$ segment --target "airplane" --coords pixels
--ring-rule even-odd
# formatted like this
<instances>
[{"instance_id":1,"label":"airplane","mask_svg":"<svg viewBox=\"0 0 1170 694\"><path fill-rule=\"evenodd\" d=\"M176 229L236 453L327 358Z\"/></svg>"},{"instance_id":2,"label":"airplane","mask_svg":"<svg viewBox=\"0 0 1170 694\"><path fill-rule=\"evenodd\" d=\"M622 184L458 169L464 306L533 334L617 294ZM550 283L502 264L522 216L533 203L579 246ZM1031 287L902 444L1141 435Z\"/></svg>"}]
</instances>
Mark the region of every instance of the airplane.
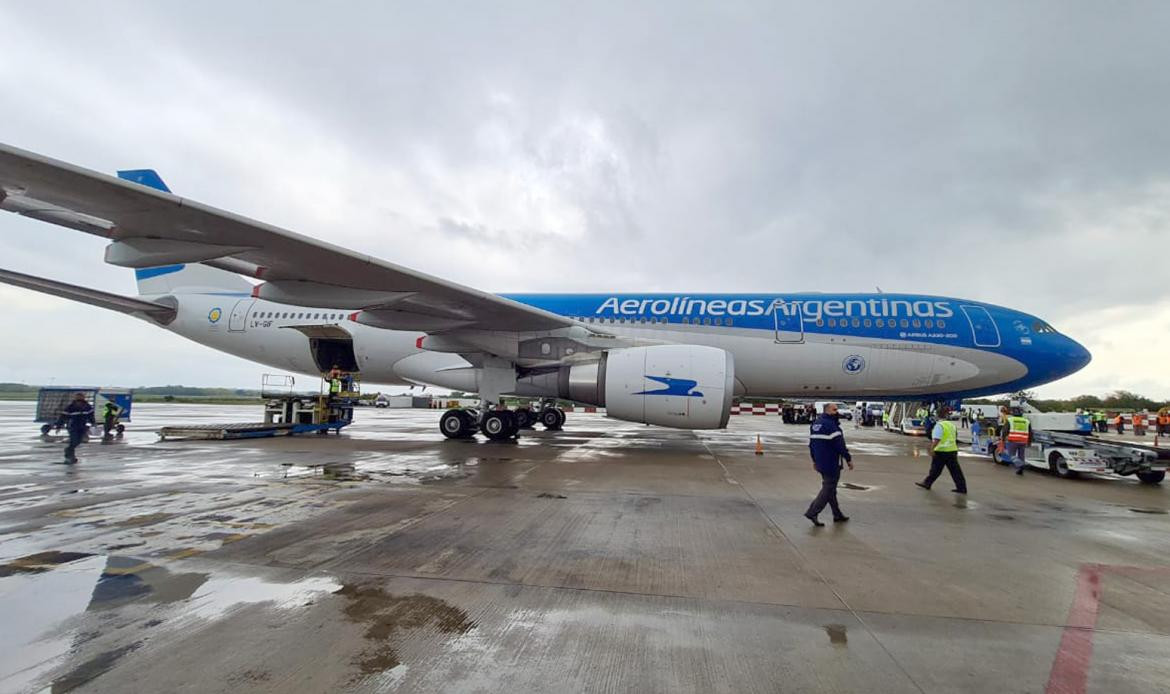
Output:
<instances>
[{"instance_id":1,"label":"airplane","mask_svg":"<svg viewBox=\"0 0 1170 694\"><path fill-rule=\"evenodd\" d=\"M952 400L1026 389L1056 380L1083 368L1092 358L1086 348L1029 313L978 301L916 294L716 293L491 294L176 196L153 169L121 171L114 177L0 143L0 209L106 238L105 262L134 269L139 296L129 297L3 270L0 281L132 315L201 344L275 368L317 376L336 366L376 383L435 386L479 394L480 408L450 409L440 417L439 430L449 438L511 439L536 420L549 429L560 429L566 418L556 399L605 407L609 418L684 429L726 428L734 396L848 400ZM541 398L537 411L503 407L504 395Z\"/></svg>"}]
</instances>

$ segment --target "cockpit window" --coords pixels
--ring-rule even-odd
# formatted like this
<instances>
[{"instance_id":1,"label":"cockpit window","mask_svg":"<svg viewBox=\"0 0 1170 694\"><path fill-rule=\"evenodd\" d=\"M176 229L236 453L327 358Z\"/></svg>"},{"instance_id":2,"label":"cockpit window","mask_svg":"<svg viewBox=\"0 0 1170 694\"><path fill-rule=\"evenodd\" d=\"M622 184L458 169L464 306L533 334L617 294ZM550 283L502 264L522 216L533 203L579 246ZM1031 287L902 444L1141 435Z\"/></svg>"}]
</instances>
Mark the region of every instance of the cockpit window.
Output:
<instances>
[{"instance_id":1,"label":"cockpit window","mask_svg":"<svg viewBox=\"0 0 1170 694\"><path fill-rule=\"evenodd\" d=\"M1042 321L1036 321L1033 325L1033 332L1040 334L1056 334L1058 331L1050 325Z\"/></svg>"}]
</instances>

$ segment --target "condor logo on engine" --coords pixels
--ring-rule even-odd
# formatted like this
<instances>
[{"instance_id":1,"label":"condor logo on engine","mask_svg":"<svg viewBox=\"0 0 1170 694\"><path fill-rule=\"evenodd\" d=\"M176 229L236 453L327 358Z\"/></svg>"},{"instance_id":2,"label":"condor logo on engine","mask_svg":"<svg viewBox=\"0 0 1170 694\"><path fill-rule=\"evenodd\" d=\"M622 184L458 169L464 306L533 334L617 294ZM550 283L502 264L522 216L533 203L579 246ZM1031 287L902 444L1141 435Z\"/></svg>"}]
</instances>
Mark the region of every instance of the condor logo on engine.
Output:
<instances>
[{"instance_id":1,"label":"condor logo on engine","mask_svg":"<svg viewBox=\"0 0 1170 694\"><path fill-rule=\"evenodd\" d=\"M703 397L703 393L693 390L697 385L697 381L689 379L682 379L660 376L654 376L646 374L645 378L659 382L667 387L655 390L647 390L636 393L633 395L668 395L690 397Z\"/></svg>"}]
</instances>

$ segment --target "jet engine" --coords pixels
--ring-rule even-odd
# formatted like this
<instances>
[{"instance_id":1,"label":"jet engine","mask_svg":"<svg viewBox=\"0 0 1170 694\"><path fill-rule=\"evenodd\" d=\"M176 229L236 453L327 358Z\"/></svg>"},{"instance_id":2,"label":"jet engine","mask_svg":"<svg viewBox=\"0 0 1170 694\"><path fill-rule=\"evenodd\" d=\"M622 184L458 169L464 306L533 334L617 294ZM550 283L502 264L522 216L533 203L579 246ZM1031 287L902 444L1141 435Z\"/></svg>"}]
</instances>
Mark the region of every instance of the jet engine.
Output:
<instances>
[{"instance_id":1,"label":"jet engine","mask_svg":"<svg viewBox=\"0 0 1170 694\"><path fill-rule=\"evenodd\" d=\"M603 353L599 361L563 367L556 376L558 396L578 402L605 406L609 416L623 420L684 429L707 429L724 428L728 422L734 390L734 357L724 349L693 345L658 345L611 350Z\"/></svg>"}]
</instances>

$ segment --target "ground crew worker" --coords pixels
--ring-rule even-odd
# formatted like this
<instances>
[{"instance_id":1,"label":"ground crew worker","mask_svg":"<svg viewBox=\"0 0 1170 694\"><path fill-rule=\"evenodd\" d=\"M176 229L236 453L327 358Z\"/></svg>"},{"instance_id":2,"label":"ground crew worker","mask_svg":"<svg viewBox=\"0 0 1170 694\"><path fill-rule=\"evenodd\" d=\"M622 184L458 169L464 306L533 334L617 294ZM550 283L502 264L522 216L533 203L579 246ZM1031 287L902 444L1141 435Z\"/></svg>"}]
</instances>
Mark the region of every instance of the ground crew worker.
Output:
<instances>
[{"instance_id":1,"label":"ground crew worker","mask_svg":"<svg viewBox=\"0 0 1170 694\"><path fill-rule=\"evenodd\" d=\"M63 415L66 420L69 442L65 450L65 464L73 464L77 462L76 453L76 448L83 440L90 425L95 424L94 411L87 401L84 393L79 392L74 395L73 401L65 408Z\"/></svg>"},{"instance_id":2,"label":"ground crew worker","mask_svg":"<svg viewBox=\"0 0 1170 694\"><path fill-rule=\"evenodd\" d=\"M1023 475L1024 471L1026 450L1030 441L1030 421L1023 417L1021 408L1013 408L1007 418L1004 440L1006 444L1006 452L1009 458L1014 460L1016 475Z\"/></svg>"},{"instance_id":3,"label":"ground crew worker","mask_svg":"<svg viewBox=\"0 0 1170 694\"><path fill-rule=\"evenodd\" d=\"M1146 427L1145 415L1137 412L1132 413L1132 425L1135 436L1144 436Z\"/></svg>"},{"instance_id":4,"label":"ground crew worker","mask_svg":"<svg viewBox=\"0 0 1170 694\"><path fill-rule=\"evenodd\" d=\"M1116 417L1113 418L1113 426L1117 428L1117 433L1121 434L1125 434L1125 417L1122 417L1120 412L1118 412Z\"/></svg>"},{"instance_id":5,"label":"ground crew worker","mask_svg":"<svg viewBox=\"0 0 1170 694\"><path fill-rule=\"evenodd\" d=\"M837 487L841 471L841 459L844 459L850 470L854 469L839 423L839 415L835 404L830 403L824 406L824 413L810 425L810 436L809 447L814 469L822 476L822 488L804 515L817 527L823 527L824 523L816 518L826 505L830 506L835 522L845 522L850 519L842 513L837 500Z\"/></svg>"},{"instance_id":6,"label":"ground crew worker","mask_svg":"<svg viewBox=\"0 0 1170 694\"><path fill-rule=\"evenodd\" d=\"M329 372L330 395L335 397L339 395L342 389L342 372L338 365L335 364Z\"/></svg>"},{"instance_id":7,"label":"ground crew worker","mask_svg":"<svg viewBox=\"0 0 1170 694\"><path fill-rule=\"evenodd\" d=\"M111 433L114 428L117 417L119 411L119 407L111 401L107 401L103 408L103 441L109 441L113 439Z\"/></svg>"},{"instance_id":8,"label":"ground crew worker","mask_svg":"<svg viewBox=\"0 0 1170 694\"><path fill-rule=\"evenodd\" d=\"M957 428L952 421L942 419L934 426L931 433L930 451L932 456L930 471L923 481L914 483L918 486L928 490L941 474L944 467L948 470L956 487L951 491L961 494L967 494L967 488L965 478L958 461L958 451Z\"/></svg>"},{"instance_id":9,"label":"ground crew worker","mask_svg":"<svg viewBox=\"0 0 1170 694\"><path fill-rule=\"evenodd\" d=\"M1157 432L1160 436L1170 434L1170 409L1164 408L1159 411L1157 419Z\"/></svg>"},{"instance_id":10,"label":"ground crew worker","mask_svg":"<svg viewBox=\"0 0 1170 694\"><path fill-rule=\"evenodd\" d=\"M890 413L883 408L882 417L882 423L884 428L888 428L889 423L890 419Z\"/></svg>"}]
</instances>

